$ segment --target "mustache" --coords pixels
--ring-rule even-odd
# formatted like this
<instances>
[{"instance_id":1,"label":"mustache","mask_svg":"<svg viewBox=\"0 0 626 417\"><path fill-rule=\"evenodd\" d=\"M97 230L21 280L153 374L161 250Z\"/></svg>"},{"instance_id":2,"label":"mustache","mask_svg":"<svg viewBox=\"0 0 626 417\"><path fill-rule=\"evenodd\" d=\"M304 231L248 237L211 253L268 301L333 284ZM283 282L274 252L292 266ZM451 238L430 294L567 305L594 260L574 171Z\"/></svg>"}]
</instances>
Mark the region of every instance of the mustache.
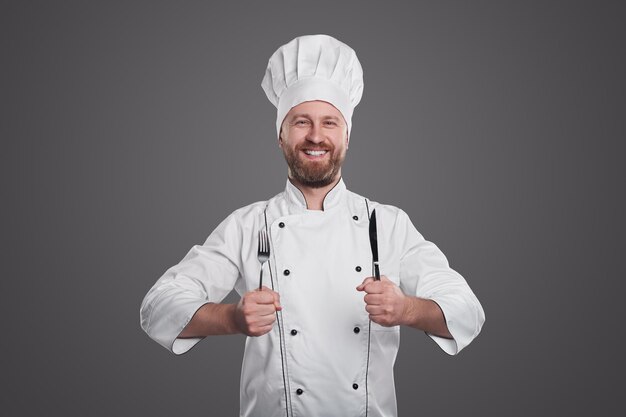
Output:
<instances>
[{"instance_id":1,"label":"mustache","mask_svg":"<svg viewBox=\"0 0 626 417\"><path fill-rule=\"evenodd\" d=\"M319 151L331 151L335 149L335 147L333 146L315 146L305 145L301 145L296 147L296 150L300 150Z\"/></svg>"}]
</instances>

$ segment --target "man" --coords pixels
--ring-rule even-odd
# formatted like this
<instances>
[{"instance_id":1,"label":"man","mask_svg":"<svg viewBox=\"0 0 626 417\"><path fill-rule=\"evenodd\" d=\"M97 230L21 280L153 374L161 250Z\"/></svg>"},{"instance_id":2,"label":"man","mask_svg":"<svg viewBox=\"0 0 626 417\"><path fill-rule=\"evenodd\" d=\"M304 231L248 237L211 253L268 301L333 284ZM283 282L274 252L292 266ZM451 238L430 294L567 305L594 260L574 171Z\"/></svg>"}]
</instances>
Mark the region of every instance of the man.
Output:
<instances>
[{"instance_id":1,"label":"man","mask_svg":"<svg viewBox=\"0 0 626 417\"><path fill-rule=\"evenodd\" d=\"M400 324L423 330L449 354L459 353L479 332L485 319L482 307L463 278L449 267L446 259L434 244L424 240L401 209L371 201L347 190L341 176L341 168L348 148L352 113L362 94L362 68L352 48L327 35L302 36L279 48L270 59L262 85L270 101L277 107L277 136L288 166L288 179L285 191L265 202L256 203L235 211L216 228L203 245L195 246L180 263L167 271L147 294L141 306L141 326L152 338L177 355L185 352L207 335L242 333L247 335L241 383L241 416L396 416L393 368L399 344ZM369 218L374 209L377 217L381 280L376 280L366 271L372 262L369 234ZM258 234L263 229L270 237L270 260L263 264L265 283L259 290ZM238 304L218 304L234 288L242 296Z\"/></svg>"}]
</instances>

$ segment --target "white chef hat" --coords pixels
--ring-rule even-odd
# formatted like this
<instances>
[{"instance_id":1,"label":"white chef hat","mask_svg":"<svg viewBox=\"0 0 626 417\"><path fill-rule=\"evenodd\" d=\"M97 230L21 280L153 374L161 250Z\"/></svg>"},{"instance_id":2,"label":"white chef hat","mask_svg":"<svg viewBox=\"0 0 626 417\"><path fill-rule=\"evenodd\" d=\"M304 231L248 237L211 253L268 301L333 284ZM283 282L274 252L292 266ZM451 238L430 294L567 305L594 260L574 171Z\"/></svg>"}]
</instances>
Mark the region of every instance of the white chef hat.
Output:
<instances>
[{"instance_id":1,"label":"white chef hat","mask_svg":"<svg viewBox=\"0 0 626 417\"><path fill-rule=\"evenodd\" d=\"M346 121L349 133L351 129L351 119L354 109L361 99L363 90L363 73L362 68L354 50L347 45L328 35L308 35L298 37L277 49L270 59L261 85L268 98L277 108L276 128L279 136L282 123L286 115L292 107L307 101L321 100L330 103L340 111Z\"/></svg>"}]
</instances>

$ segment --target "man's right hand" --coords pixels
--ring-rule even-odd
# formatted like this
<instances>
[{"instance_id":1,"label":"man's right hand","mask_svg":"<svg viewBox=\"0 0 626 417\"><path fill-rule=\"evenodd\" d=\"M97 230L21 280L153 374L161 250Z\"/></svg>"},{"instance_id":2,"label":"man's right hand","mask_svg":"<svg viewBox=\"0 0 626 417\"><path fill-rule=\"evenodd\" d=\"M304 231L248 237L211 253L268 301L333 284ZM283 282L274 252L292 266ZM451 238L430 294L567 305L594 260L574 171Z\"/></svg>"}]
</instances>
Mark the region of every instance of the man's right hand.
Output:
<instances>
[{"instance_id":1,"label":"man's right hand","mask_svg":"<svg viewBox=\"0 0 626 417\"><path fill-rule=\"evenodd\" d=\"M281 311L280 301L280 297L278 293L264 286L259 290L255 290L244 294L236 306L234 316L235 322L240 332L249 336L260 336L267 333L271 330L276 319L276 311Z\"/></svg>"}]
</instances>

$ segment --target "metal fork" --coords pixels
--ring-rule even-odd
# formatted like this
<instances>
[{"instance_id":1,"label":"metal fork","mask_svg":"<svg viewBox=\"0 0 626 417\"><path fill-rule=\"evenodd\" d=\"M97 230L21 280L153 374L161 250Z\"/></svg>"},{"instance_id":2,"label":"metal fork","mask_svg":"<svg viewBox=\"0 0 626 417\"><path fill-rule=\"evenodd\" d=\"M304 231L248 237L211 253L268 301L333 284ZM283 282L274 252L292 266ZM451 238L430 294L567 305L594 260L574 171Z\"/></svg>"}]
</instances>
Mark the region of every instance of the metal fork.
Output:
<instances>
[{"instance_id":1,"label":"metal fork","mask_svg":"<svg viewBox=\"0 0 626 417\"><path fill-rule=\"evenodd\" d=\"M269 239L266 231L264 230L259 231L258 256L257 254L258 259L261 264L260 276L259 283L259 292L262 288L263 278L263 266L266 261L268 261L270 253L270 248Z\"/></svg>"}]
</instances>

